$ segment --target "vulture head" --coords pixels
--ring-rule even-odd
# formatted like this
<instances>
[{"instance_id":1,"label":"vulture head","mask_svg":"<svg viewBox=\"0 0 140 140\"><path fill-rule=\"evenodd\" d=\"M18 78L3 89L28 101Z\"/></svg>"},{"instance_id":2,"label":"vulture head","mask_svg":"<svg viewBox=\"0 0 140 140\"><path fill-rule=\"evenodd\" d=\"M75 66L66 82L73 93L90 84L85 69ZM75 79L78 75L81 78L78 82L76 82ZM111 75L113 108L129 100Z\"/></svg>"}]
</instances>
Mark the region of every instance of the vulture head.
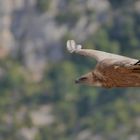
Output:
<instances>
[{"instance_id":1,"label":"vulture head","mask_svg":"<svg viewBox=\"0 0 140 140\"><path fill-rule=\"evenodd\" d=\"M91 72L90 72L86 74L75 80L75 83L78 84L88 85L92 86L96 86L101 87L102 85L101 81L96 75L94 72L95 71Z\"/></svg>"}]
</instances>

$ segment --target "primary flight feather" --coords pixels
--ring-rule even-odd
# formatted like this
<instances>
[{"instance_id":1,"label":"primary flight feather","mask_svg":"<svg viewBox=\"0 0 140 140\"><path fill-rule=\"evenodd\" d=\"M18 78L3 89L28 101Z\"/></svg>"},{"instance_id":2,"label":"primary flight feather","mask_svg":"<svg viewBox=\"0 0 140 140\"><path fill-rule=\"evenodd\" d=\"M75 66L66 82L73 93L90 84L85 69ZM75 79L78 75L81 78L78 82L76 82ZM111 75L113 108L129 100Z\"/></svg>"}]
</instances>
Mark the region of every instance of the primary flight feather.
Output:
<instances>
[{"instance_id":1,"label":"primary flight feather","mask_svg":"<svg viewBox=\"0 0 140 140\"><path fill-rule=\"evenodd\" d=\"M77 45L74 40L68 40L67 43L67 50L71 53L76 53L81 55L88 56L95 58L97 60L97 64L95 68L90 72L82 76L75 81L76 83L89 85L93 86L109 88L116 87L140 87L140 62L139 60L123 56L105 52L96 50L88 49L82 49L82 47L81 45Z\"/></svg>"}]
</instances>

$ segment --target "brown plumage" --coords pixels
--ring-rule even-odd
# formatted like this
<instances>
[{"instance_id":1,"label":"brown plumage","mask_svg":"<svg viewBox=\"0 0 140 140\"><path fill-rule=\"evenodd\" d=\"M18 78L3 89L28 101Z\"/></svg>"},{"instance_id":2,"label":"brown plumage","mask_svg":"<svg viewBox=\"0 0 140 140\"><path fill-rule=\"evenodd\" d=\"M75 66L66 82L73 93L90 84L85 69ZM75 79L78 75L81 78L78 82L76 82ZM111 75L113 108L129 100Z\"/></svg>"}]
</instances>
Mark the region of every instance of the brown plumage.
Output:
<instances>
[{"instance_id":1,"label":"brown plumage","mask_svg":"<svg viewBox=\"0 0 140 140\"><path fill-rule=\"evenodd\" d=\"M100 51L88 49L82 49L81 45L76 45L76 44L73 40L69 40L67 43L67 47L68 51L72 53L76 53L81 55L93 57L97 60L97 64L94 70L82 76L75 81L77 83L89 85L94 86L110 88L115 87L140 87L140 61L139 61L136 59L131 58L123 56L110 53L108 53Z\"/></svg>"}]
</instances>

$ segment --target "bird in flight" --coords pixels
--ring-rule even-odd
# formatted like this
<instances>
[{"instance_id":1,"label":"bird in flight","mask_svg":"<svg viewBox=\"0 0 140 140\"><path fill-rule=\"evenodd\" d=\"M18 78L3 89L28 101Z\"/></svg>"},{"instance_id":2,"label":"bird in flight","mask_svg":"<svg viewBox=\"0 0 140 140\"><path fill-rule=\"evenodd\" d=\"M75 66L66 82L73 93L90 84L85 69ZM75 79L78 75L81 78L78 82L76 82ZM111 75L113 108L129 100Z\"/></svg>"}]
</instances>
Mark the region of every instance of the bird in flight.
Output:
<instances>
[{"instance_id":1,"label":"bird in flight","mask_svg":"<svg viewBox=\"0 0 140 140\"><path fill-rule=\"evenodd\" d=\"M82 49L82 46L78 44L76 44L74 40L68 40L67 43L67 49L70 53L74 53L95 58L97 60L97 64L94 69L86 74L75 80L75 83L88 85L98 87L110 88L117 87L140 87L140 60L135 59L123 56L105 52L96 50L88 49Z\"/></svg>"}]
</instances>

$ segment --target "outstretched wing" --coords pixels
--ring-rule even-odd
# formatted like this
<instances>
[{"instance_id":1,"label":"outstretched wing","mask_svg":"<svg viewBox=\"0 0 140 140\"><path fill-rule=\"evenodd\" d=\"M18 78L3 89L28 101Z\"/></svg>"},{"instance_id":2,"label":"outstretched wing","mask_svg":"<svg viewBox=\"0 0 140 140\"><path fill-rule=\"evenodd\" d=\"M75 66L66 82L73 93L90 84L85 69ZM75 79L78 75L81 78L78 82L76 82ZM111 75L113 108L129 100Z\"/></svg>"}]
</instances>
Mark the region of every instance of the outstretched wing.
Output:
<instances>
[{"instance_id":1,"label":"outstretched wing","mask_svg":"<svg viewBox=\"0 0 140 140\"><path fill-rule=\"evenodd\" d=\"M81 55L87 56L95 58L98 62L100 62L106 59L110 59L119 61L130 60L134 62L132 63L135 63L139 60L134 59L119 55L114 54L101 51L89 49L82 49L82 46L81 45L77 45L74 40L68 40L67 43L67 50L71 53L77 53Z\"/></svg>"}]
</instances>

